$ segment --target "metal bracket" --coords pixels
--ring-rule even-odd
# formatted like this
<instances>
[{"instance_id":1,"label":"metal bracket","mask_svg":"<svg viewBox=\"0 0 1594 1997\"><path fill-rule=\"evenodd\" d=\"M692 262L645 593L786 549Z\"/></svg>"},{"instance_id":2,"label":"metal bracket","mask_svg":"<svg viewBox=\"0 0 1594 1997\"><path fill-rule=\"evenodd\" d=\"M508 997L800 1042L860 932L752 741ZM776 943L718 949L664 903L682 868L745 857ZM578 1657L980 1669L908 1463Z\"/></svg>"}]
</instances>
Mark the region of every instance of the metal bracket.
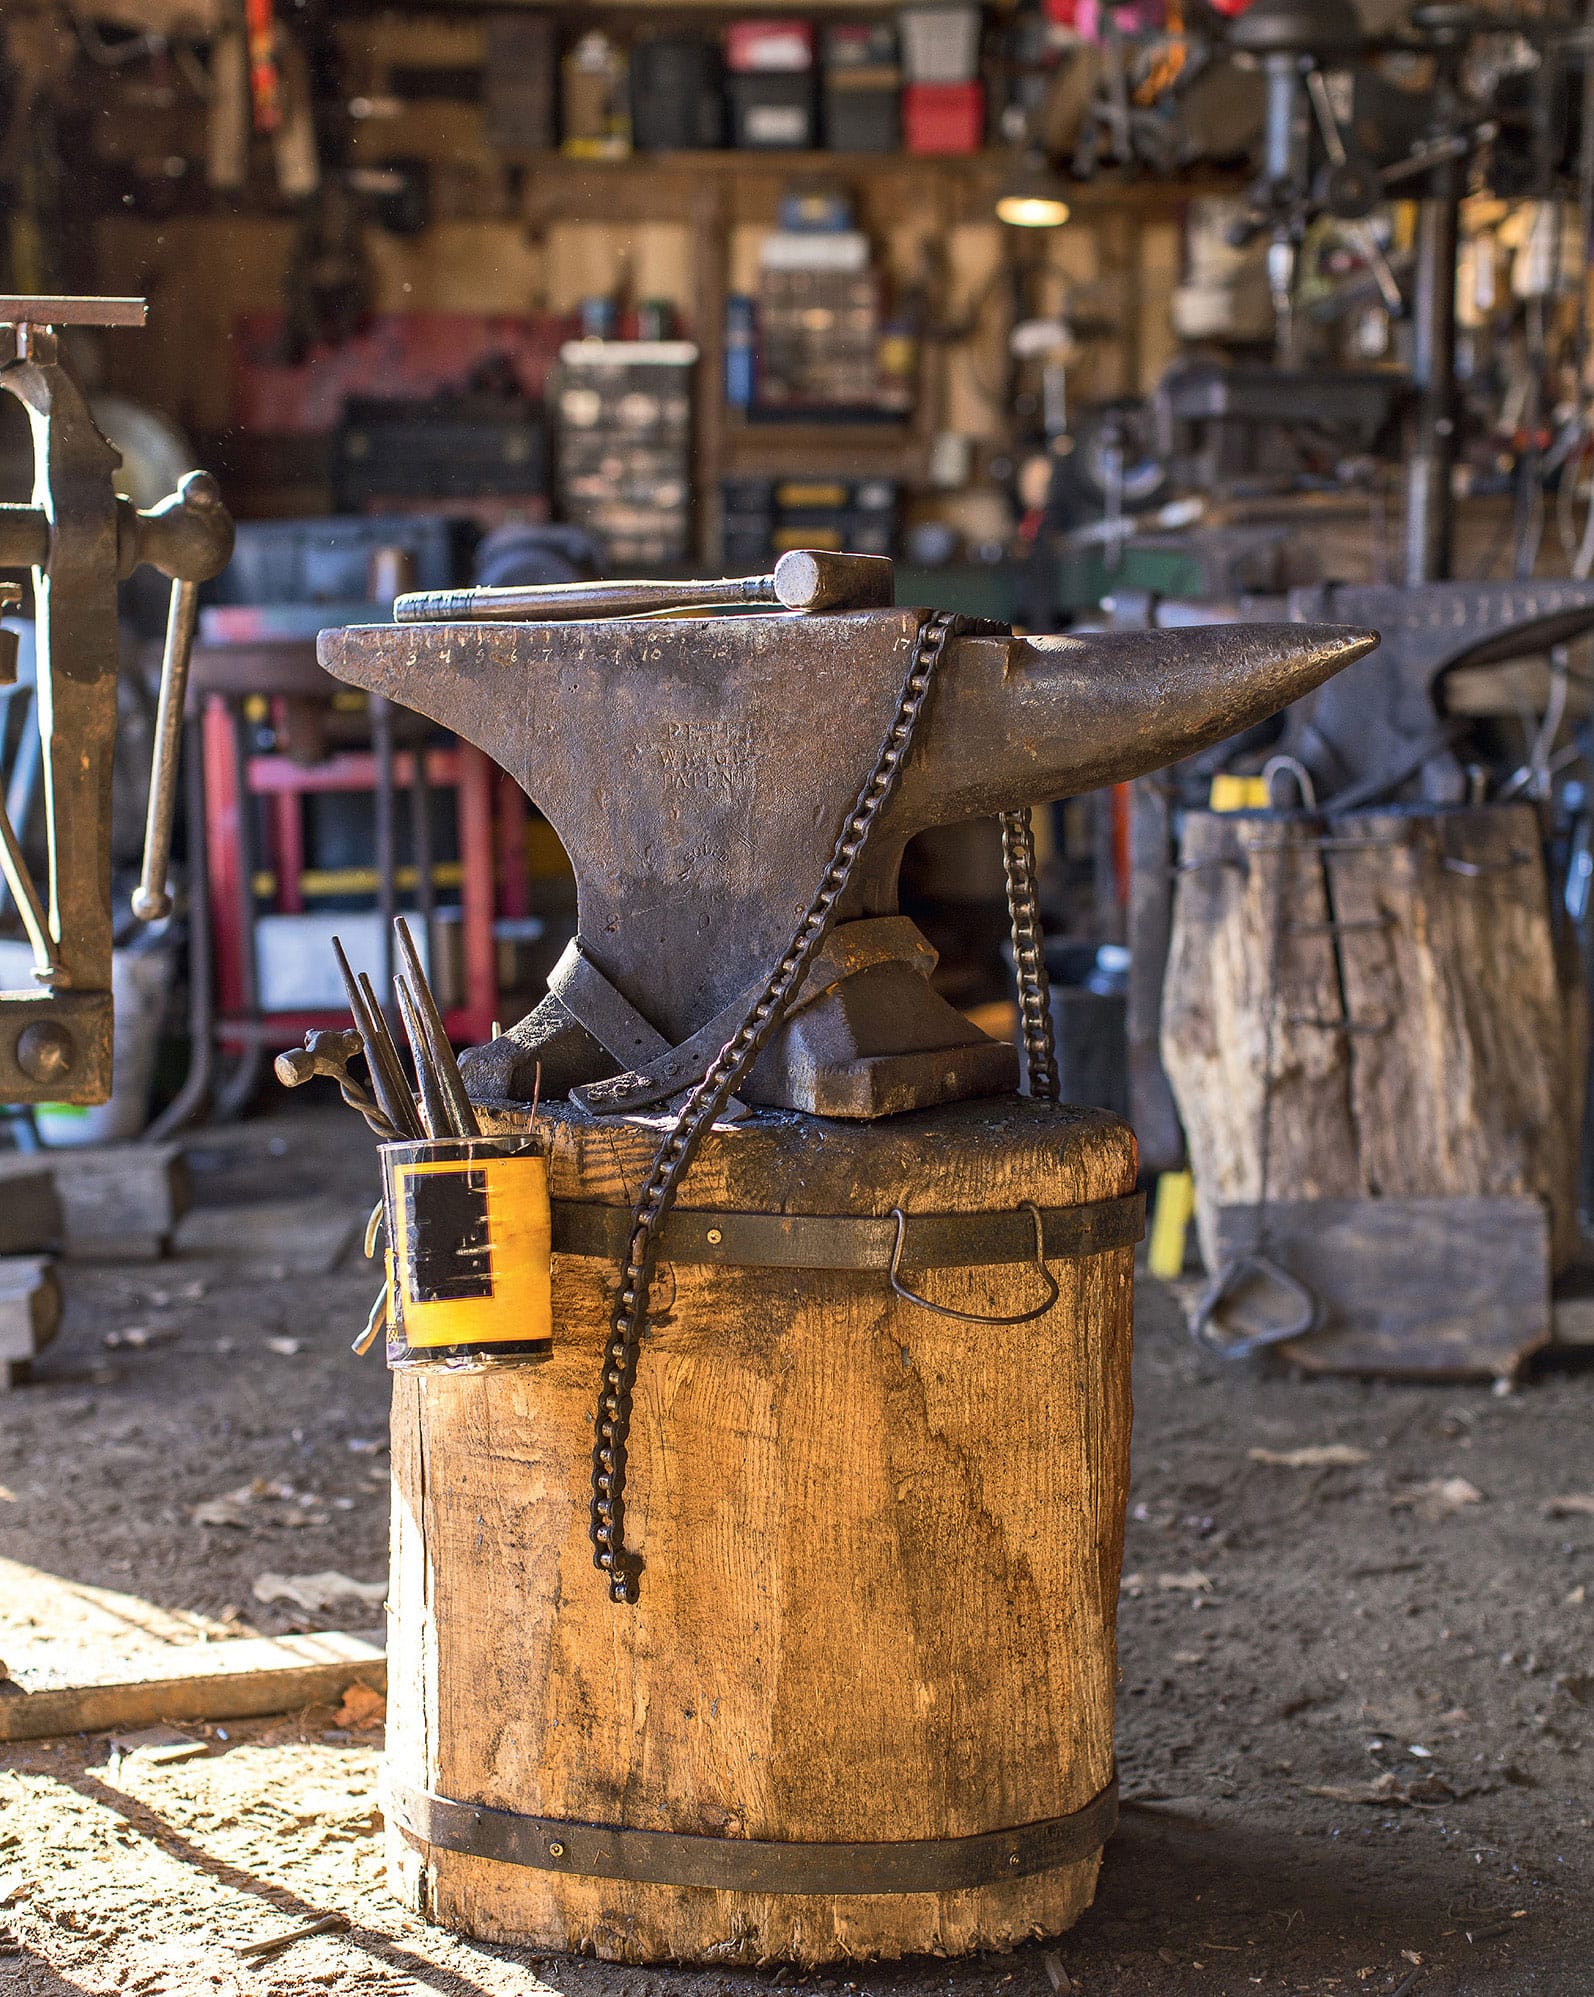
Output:
<instances>
[{"instance_id":1,"label":"metal bracket","mask_svg":"<svg viewBox=\"0 0 1594 1997\"><path fill-rule=\"evenodd\" d=\"M659 1259L679 1264L888 1272L899 1232L895 1216L790 1214L675 1208L662 1224ZM1038 1225L1041 1261L1076 1259L1134 1245L1144 1236L1144 1195L1138 1194L1066 1207L908 1214L907 1245L900 1259L916 1271L1036 1261ZM626 1250L632 1224L631 1209L555 1198L552 1203L552 1252L613 1261Z\"/></svg>"},{"instance_id":2,"label":"metal bracket","mask_svg":"<svg viewBox=\"0 0 1594 1997\"><path fill-rule=\"evenodd\" d=\"M394 1783L387 1799L389 1818L411 1842L506 1864L586 1877L743 1893L855 1895L956 1892L1025 1878L1094 1857L1117 1826L1117 1773L1084 1807L1062 1816L958 1838L852 1842L777 1841L646 1830L541 1817L468 1803Z\"/></svg>"}]
</instances>

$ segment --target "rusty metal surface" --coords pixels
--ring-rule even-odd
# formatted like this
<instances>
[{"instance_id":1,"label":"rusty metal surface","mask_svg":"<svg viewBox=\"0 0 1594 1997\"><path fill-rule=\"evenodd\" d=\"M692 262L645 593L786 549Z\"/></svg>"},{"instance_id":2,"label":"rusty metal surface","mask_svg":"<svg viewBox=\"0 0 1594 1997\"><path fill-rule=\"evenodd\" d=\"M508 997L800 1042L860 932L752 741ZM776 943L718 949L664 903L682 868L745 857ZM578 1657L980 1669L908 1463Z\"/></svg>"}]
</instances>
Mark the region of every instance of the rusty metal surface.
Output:
<instances>
[{"instance_id":1,"label":"rusty metal surface","mask_svg":"<svg viewBox=\"0 0 1594 1997\"><path fill-rule=\"evenodd\" d=\"M464 1802L397 1784L391 1794L395 1824L417 1846L451 1850L505 1864L590 1877L656 1883L674 1887L762 1894L893 1894L961 1891L1032 1876L1095 1855L1111 1834L1118 1816L1117 1772L1107 1786L1082 1807L1066 1816L953 1838L863 1842L781 1841L662 1831L544 1817Z\"/></svg>"},{"instance_id":2,"label":"rusty metal surface","mask_svg":"<svg viewBox=\"0 0 1594 1997\"><path fill-rule=\"evenodd\" d=\"M552 823L575 864L582 945L617 990L674 1045L687 1038L767 972L786 945L854 796L873 763L925 613L895 608L818 616L766 615L559 624L370 626L323 633L318 657L335 677L402 702L482 747L513 775ZM1079 793L1173 762L1298 699L1372 647L1370 633L1297 624L1034 638L979 634L952 638L915 745L838 910L838 936L850 920L895 915L901 851L917 831ZM791 1020L741 1092L750 1101L868 1115L1014 1086L1012 1050L976 1036L909 962L874 966L823 1002ZM604 1049L546 1004L467 1068L473 1094L525 1099L538 1060L547 1096L612 1074ZM847 1104L832 1109L821 1083L829 1066ZM870 1086L867 1063L908 1063ZM806 1031L810 1048L788 1063L784 1053Z\"/></svg>"}]
</instances>

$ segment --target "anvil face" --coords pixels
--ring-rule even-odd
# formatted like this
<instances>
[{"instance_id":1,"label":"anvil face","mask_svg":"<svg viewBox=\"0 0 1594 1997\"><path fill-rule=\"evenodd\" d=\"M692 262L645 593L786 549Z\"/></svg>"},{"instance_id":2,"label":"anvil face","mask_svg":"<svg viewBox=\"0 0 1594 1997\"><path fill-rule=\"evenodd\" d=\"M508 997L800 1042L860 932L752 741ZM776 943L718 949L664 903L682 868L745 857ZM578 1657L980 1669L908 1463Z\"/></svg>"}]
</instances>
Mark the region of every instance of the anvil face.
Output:
<instances>
[{"instance_id":1,"label":"anvil face","mask_svg":"<svg viewBox=\"0 0 1594 1997\"><path fill-rule=\"evenodd\" d=\"M320 660L335 676L389 696L478 744L514 776L554 826L575 866L582 947L604 976L672 1044L684 1041L776 963L816 888L842 823L880 754L925 612L897 609L821 615L782 614L550 624L365 627L322 634ZM914 832L1118 782L1180 758L1277 710L1371 648L1371 635L1332 627L1239 625L1188 632L1113 633L1059 638L965 637L948 645L900 782L856 868L838 923L895 914L901 849ZM897 963L863 973L875 986L854 1054L867 1060L981 1043L912 967ZM514 1092L534 1048L549 1063L553 1022L542 1007L496 1067L479 1061L472 1091ZM954 1095L989 1089L995 1066L942 1064ZM921 1105L865 1091L846 1114ZM615 1062L584 1049L589 1081L614 1070ZM553 1060L543 1087L572 1086L570 1069ZM754 1077L750 1101L785 1100L790 1078L761 1094ZM782 1065L773 1047L760 1071L775 1078Z\"/></svg>"}]
</instances>

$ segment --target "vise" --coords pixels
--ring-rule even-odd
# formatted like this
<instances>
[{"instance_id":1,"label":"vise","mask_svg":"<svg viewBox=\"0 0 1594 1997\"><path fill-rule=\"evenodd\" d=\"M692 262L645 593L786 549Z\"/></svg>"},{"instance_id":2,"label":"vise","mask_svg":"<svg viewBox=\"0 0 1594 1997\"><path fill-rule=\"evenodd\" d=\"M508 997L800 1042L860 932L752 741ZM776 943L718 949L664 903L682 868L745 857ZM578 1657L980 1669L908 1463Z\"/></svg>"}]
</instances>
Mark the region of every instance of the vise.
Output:
<instances>
[{"instance_id":1,"label":"vise","mask_svg":"<svg viewBox=\"0 0 1594 1997\"><path fill-rule=\"evenodd\" d=\"M177 759L199 584L222 570L232 553L233 526L214 480L203 472L188 473L175 495L142 512L115 491L120 455L100 431L57 338L59 326L142 326L145 307L138 299L0 297L0 382L29 412L34 448L34 490L30 503L0 505L0 570L31 569L37 625L38 699L48 840L48 892L41 896L24 858L18 833L0 807L0 866L34 950L37 991L0 992L0 1101L97 1103L110 1092L112 1039L111 792L119 664L117 584L143 563L173 579L162 671L142 878L132 911L144 921L170 912L166 878L176 800ZM7 679L15 676L15 639L0 664Z\"/></svg>"},{"instance_id":2,"label":"vise","mask_svg":"<svg viewBox=\"0 0 1594 1997\"><path fill-rule=\"evenodd\" d=\"M1515 581L1442 581L1403 586L1344 584L1299 588L1288 595L1288 615L1306 622L1344 619L1378 631L1381 643L1377 658L1352 667L1342 678L1317 690L1288 713L1281 748L1299 760L1312 776L1320 802L1343 808L1414 792L1429 804L1463 802L1468 784L1456 749L1457 729L1444 710L1444 682L1456 671L1543 654L1594 630L1594 580L1527 579Z\"/></svg>"},{"instance_id":3,"label":"vise","mask_svg":"<svg viewBox=\"0 0 1594 1997\"><path fill-rule=\"evenodd\" d=\"M1019 1078L1015 1050L980 1033L931 989L934 951L897 908L898 869L907 840L927 828L1021 809L1127 779L1186 756L1298 700L1373 647L1369 632L1300 624L1019 638L999 627L939 622L936 671L907 725L901 701L933 619L921 609L840 607L820 612L404 624L323 632L318 656L331 674L423 713L486 750L521 784L561 837L577 875L579 936L550 978L550 996L510 1031L467 1058L466 1077L477 1100L529 1100L539 1068L543 1098L571 1095L591 1111L646 1109L692 1087L733 1039L792 939L833 854L846 860L826 931L778 1024L735 1088L742 1102L862 1119L1013 1090ZM853 836L873 780L898 743L907 753L860 835Z\"/></svg>"}]
</instances>

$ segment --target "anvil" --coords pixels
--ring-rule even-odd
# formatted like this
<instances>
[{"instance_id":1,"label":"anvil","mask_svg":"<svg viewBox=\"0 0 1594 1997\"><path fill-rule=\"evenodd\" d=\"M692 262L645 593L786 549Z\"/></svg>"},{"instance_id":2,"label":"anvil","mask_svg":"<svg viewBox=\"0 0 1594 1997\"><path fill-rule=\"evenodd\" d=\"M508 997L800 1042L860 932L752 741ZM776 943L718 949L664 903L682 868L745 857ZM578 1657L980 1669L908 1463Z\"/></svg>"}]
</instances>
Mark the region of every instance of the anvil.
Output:
<instances>
[{"instance_id":1,"label":"anvil","mask_svg":"<svg viewBox=\"0 0 1594 1997\"><path fill-rule=\"evenodd\" d=\"M527 1100L538 1063L545 1097L578 1092L589 1107L638 1108L692 1082L738 1025L737 1005L781 957L881 746L926 612L900 608L822 613L359 627L322 633L318 656L331 674L421 712L482 748L518 781L561 838L577 877L579 938L550 979L550 996L512 1030L465 1059L474 1098ZM920 831L1078 794L1169 764L1286 706L1370 650L1376 636L1352 628L1293 624L1021 638L995 631L958 636L947 646L901 778L856 865L835 925L790 1014L739 1091L745 1103L864 1118L1015 1088L1016 1050L978 1032L931 988L934 952L897 907L898 872L905 843ZM591 1085L639 1068L656 1084L650 1096Z\"/></svg>"}]
</instances>

